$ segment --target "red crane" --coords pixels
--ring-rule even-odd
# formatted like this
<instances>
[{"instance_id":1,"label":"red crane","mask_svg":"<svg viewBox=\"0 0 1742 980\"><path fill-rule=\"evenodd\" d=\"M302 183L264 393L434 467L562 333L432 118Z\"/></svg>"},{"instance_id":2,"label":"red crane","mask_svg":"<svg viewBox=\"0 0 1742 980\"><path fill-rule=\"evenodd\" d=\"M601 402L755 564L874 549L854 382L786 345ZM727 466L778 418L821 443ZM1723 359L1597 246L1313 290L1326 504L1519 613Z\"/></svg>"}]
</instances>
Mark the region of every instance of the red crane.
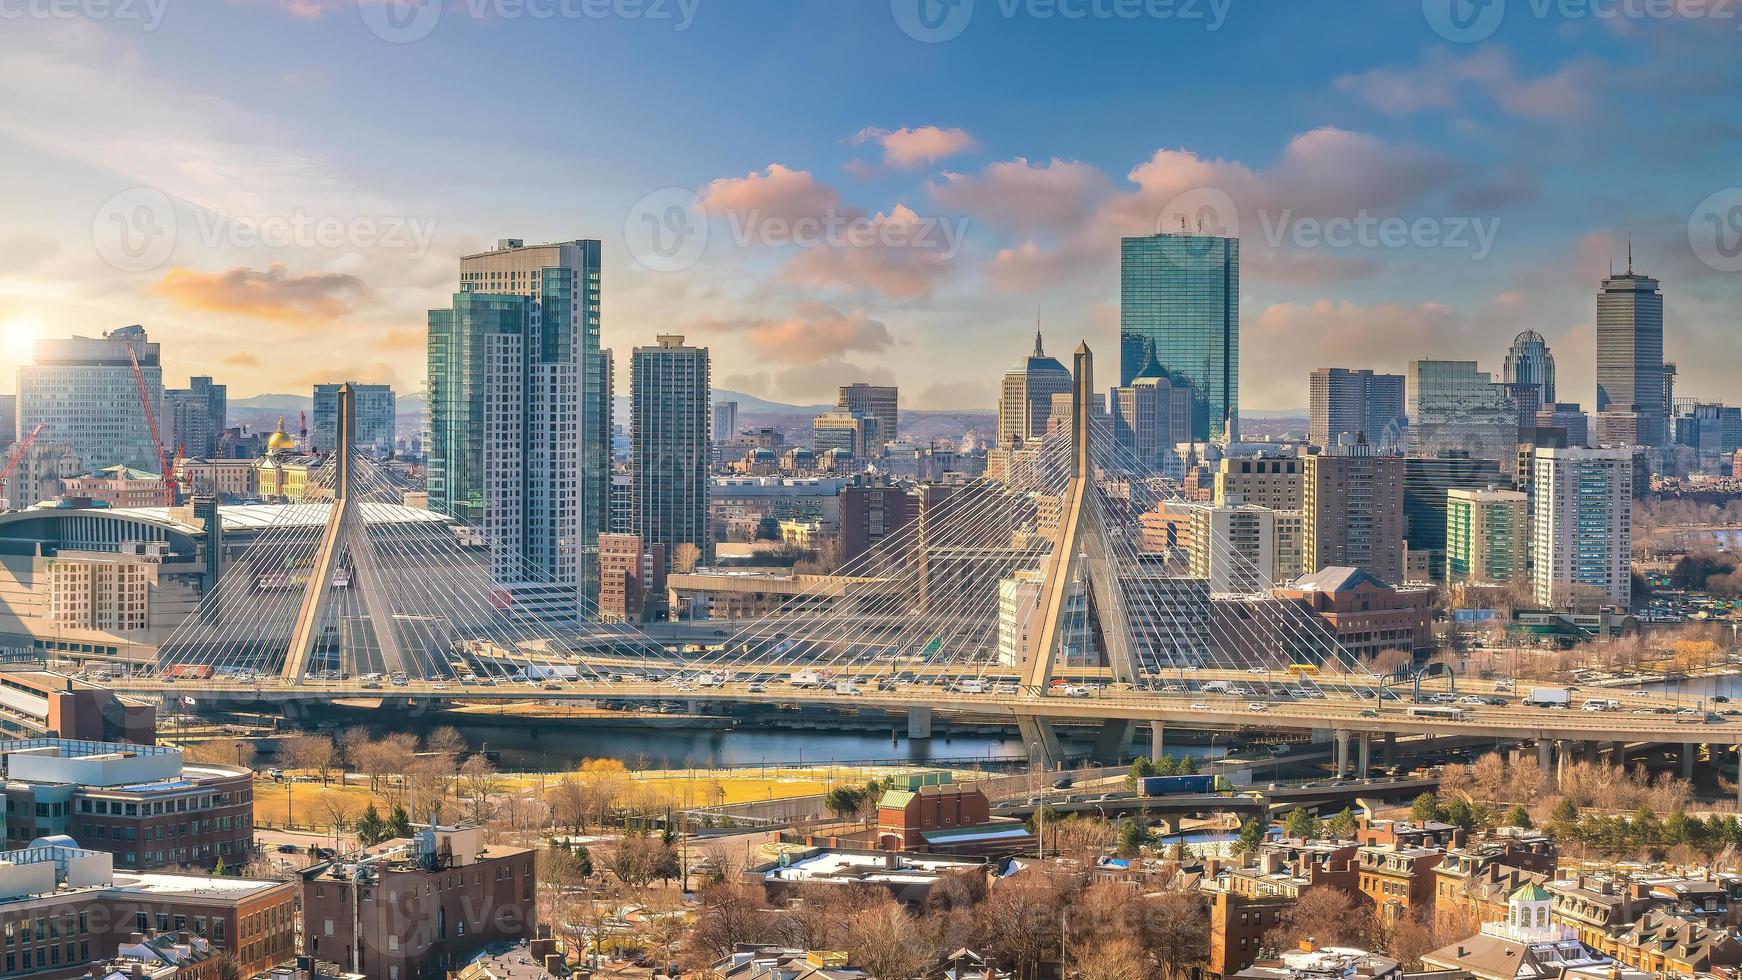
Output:
<instances>
[{"instance_id":1,"label":"red crane","mask_svg":"<svg viewBox=\"0 0 1742 980\"><path fill-rule=\"evenodd\" d=\"M25 453L46 427L46 423L38 423L24 438L18 441L9 457L0 471L0 496L4 496L6 486L15 470L22 460Z\"/></svg>"},{"instance_id":2,"label":"red crane","mask_svg":"<svg viewBox=\"0 0 1742 980\"><path fill-rule=\"evenodd\" d=\"M172 469L172 463L165 450L150 401L145 380L134 346L128 342L127 347L140 401L157 456L165 488L165 505L171 507L176 505L178 498L178 483Z\"/></svg>"}]
</instances>

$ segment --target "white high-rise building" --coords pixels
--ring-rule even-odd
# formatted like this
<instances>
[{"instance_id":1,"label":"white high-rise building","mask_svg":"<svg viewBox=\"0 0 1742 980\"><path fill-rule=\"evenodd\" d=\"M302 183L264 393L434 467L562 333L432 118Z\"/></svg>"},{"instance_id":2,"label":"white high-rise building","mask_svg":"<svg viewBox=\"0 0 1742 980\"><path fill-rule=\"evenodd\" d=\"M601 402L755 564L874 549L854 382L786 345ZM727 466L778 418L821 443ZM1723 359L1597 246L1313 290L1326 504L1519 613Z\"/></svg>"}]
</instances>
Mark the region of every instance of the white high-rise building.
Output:
<instances>
[{"instance_id":1,"label":"white high-rise building","mask_svg":"<svg viewBox=\"0 0 1742 980\"><path fill-rule=\"evenodd\" d=\"M355 416L354 446L382 457L393 451L396 432L396 396L389 385L351 383ZM332 450L337 443L339 383L315 384L313 391L313 410L311 414L311 445L322 453Z\"/></svg>"},{"instance_id":2,"label":"white high-rise building","mask_svg":"<svg viewBox=\"0 0 1742 980\"><path fill-rule=\"evenodd\" d=\"M130 355L137 358L147 400L161 429L167 425L159 344L149 342L144 327L133 325L108 332L99 338L38 339L32 346L33 362L18 369L18 432L27 433L40 422L46 426L37 441L69 445L87 471L119 464L157 474L162 467L150 433Z\"/></svg>"},{"instance_id":3,"label":"white high-rise building","mask_svg":"<svg viewBox=\"0 0 1742 980\"><path fill-rule=\"evenodd\" d=\"M998 658L1002 666L1018 666L1026 662L1038 637L1041 625L1038 613L1044 574L1040 569L1023 569L1001 579L999 583ZM1088 613L1087 591L1080 579L1073 581L1065 602L1065 625L1060 640L1060 649L1055 656L1055 666L1093 666L1097 658Z\"/></svg>"},{"instance_id":4,"label":"white high-rise building","mask_svg":"<svg viewBox=\"0 0 1742 980\"><path fill-rule=\"evenodd\" d=\"M1533 541L1532 555L1535 601L1550 608L1599 605L1627 608L1630 604L1631 513L1633 453L1625 449L1540 448L1535 451L1532 511Z\"/></svg>"},{"instance_id":5,"label":"white high-rise building","mask_svg":"<svg viewBox=\"0 0 1742 980\"><path fill-rule=\"evenodd\" d=\"M1253 594L1294 580L1302 574L1303 522L1299 511L1279 511L1255 505L1237 503L1192 508L1189 558L1191 576L1208 580L1211 593Z\"/></svg>"}]
</instances>

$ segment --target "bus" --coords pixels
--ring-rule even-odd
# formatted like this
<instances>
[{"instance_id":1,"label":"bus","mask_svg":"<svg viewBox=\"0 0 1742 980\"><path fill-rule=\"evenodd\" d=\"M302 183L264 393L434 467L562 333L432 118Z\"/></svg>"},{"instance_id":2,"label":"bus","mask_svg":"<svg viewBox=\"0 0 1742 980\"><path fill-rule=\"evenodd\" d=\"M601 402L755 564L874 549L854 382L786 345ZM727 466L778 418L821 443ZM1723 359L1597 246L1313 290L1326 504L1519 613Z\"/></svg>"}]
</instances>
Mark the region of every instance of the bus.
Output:
<instances>
[{"instance_id":1,"label":"bus","mask_svg":"<svg viewBox=\"0 0 1742 980\"><path fill-rule=\"evenodd\" d=\"M1287 668L1288 672L1304 677L1317 675L1320 669L1318 665L1309 663L1290 663Z\"/></svg>"},{"instance_id":2,"label":"bus","mask_svg":"<svg viewBox=\"0 0 1742 980\"><path fill-rule=\"evenodd\" d=\"M1450 705L1418 705L1409 707L1408 712L1409 717L1438 719L1452 721L1463 721L1468 719L1469 713L1467 709Z\"/></svg>"}]
</instances>

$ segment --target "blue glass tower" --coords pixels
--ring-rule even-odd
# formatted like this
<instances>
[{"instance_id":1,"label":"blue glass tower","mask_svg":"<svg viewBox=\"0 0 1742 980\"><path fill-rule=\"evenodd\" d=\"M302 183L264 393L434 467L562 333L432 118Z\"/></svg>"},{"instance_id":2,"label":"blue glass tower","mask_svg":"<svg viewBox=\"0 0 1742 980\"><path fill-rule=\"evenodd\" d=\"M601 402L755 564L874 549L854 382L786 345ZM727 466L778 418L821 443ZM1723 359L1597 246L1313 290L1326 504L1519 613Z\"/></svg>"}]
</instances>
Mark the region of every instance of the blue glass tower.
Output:
<instances>
[{"instance_id":1,"label":"blue glass tower","mask_svg":"<svg viewBox=\"0 0 1742 980\"><path fill-rule=\"evenodd\" d=\"M1165 233L1121 239L1121 386L1128 385L1146 363L1150 348L1163 368L1190 381L1194 396L1192 435L1195 441L1237 439L1239 316L1239 239L1207 235Z\"/></svg>"}]
</instances>

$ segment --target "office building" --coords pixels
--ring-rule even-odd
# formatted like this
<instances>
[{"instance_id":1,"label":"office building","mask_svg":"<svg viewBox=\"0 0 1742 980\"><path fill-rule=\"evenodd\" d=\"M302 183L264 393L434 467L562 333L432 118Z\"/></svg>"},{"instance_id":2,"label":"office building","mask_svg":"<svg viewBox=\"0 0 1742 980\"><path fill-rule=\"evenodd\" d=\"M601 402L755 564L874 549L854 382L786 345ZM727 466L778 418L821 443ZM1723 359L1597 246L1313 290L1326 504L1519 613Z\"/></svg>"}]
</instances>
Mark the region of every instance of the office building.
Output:
<instances>
[{"instance_id":1,"label":"office building","mask_svg":"<svg viewBox=\"0 0 1742 980\"><path fill-rule=\"evenodd\" d=\"M1072 390L1072 375L1057 359L1044 354L1041 335L1037 329L1033 352L1005 373L1002 380L998 413L997 447L1004 448L1044 438L1055 394L1069 394Z\"/></svg>"},{"instance_id":2,"label":"office building","mask_svg":"<svg viewBox=\"0 0 1742 980\"><path fill-rule=\"evenodd\" d=\"M1001 666L1016 667L1025 664L1036 652L1035 647L1041 627L1039 608L1044 575L1040 569L1022 569L1000 579L998 585L998 659ZM1065 600L1065 624L1061 633L1058 650L1054 652L1054 665L1063 667L1096 666L1098 661L1088 610L1088 593L1081 578L1071 581Z\"/></svg>"},{"instance_id":3,"label":"office building","mask_svg":"<svg viewBox=\"0 0 1742 980\"><path fill-rule=\"evenodd\" d=\"M663 548L668 559L677 557L681 548L694 546L698 561L707 562L714 550L709 526L711 393L709 349L685 345L682 335L661 335L656 346L634 348L631 360L631 445L630 466L634 491L634 530L645 546Z\"/></svg>"},{"instance_id":4,"label":"office building","mask_svg":"<svg viewBox=\"0 0 1742 980\"><path fill-rule=\"evenodd\" d=\"M858 459L870 458L881 445L878 420L873 417L836 411L818 415L813 420L813 453L820 456L831 451L837 451Z\"/></svg>"},{"instance_id":5,"label":"office building","mask_svg":"<svg viewBox=\"0 0 1742 980\"><path fill-rule=\"evenodd\" d=\"M58 499L62 493L65 480L79 475L82 471L82 461L69 443L39 439L24 449L4 486L5 505L13 509L28 507L37 503Z\"/></svg>"},{"instance_id":6,"label":"office building","mask_svg":"<svg viewBox=\"0 0 1742 980\"><path fill-rule=\"evenodd\" d=\"M1359 442L1305 457L1302 482L1303 568L1315 571L1331 566L1357 566L1391 584L1404 581L1403 458L1378 453L1373 447Z\"/></svg>"},{"instance_id":7,"label":"office building","mask_svg":"<svg viewBox=\"0 0 1742 980\"><path fill-rule=\"evenodd\" d=\"M1407 424L1406 414L1405 379L1402 375L1376 373L1369 369L1319 368L1312 372L1309 383L1309 442L1320 447L1335 446L1341 436L1364 435L1369 444L1383 448L1398 448L1402 446Z\"/></svg>"},{"instance_id":8,"label":"office building","mask_svg":"<svg viewBox=\"0 0 1742 980\"><path fill-rule=\"evenodd\" d=\"M354 410L354 446L360 450L382 457L389 455L394 450L397 425L395 393L389 385L362 384L351 382ZM340 383L314 385L310 450L318 452L330 452L337 446L338 410Z\"/></svg>"},{"instance_id":9,"label":"office building","mask_svg":"<svg viewBox=\"0 0 1742 980\"><path fill-rule=\"evenodd\" d=\"M351 860L321 863L301 873L303 954L335 962L353 973L386 980L419 980L444 977L478 951L493 944L538 938L537 879L534 849L485 843L481 828L419 827L413 838L388 841Z\"/></svg>"},{"instance_id":10,"label":"office building","mask_svg":"<svg viewBox=\"0 0 1742 980\"><path fill-rule=\"evenodd\" d=\"M1454 489L1512 488L1513 480L1502 473L1499 461L1471 457L1461 452L1448 450L1431 457L1409 457L1404 460L1403 511L1406 543L1410 557L1425 564L1418 567L1433 581L1442 581L1445 572L1447 492Z\"/></svg>"},{"instance_id":11,"label":"office building","mask_svg":"<svg viewBox=\"0 0 1742 980\"><path fill-rule=\"evenodd\" d=\"M842 488L839 496L840 560L842 568L860 572L867 568L874 570L869 574L886 574L902 567L913 555L917 545L918 496L907 486L884 484L861 483Z\"/></svg>"},{"instance_id":12,"label":"office building","mask_svg":"<svg viewBox=\"0 0 1742 980\"><path fill-rule=\"evenodd\" d=\"M1432 457L1448 451L1465 453L1474 459L1498 460L1509 473L1518 443L1519 423L1517 408L1504 385L1494 384L1488 372L1479 371L1475 361L1411 360L1408 371L1408 456Z\"/></svg>"},{"instance_id":13,"label":"office building","mask_svg":"<svg viewBox=\"0 0 1742 980\"><path fill-rule=\"evenodd\" d=\"M1300 511L1302 506L1303 456L1225 456L1219 460L1214 474L1213 501L1217 506L1245 503L1280 511Z\"/></svg>"},{"instance_id":14,"label":"office building","mask_svg":"<svg viewBox=\"0 0 1742 980\"><path fill-rule=\"evenodd\" d=\"M95 504L121 508L164 506L166 499L167 485L163 475L117 465L63 481L62 494L69 499L87 500Z\"/></svg>"},{"instance_id":15,"label":"office building","mask_svg":"<svg viewBox=\"0 0 1742 980\"><path fill-rule=\"evenodd\" d=\"M1320 617L1341 648L1361 660L1371 660L1390 649L1413 653L1432 649L1433 588L1394 585L1359 567L1329 566L1308 574L1276 592L1278 597L1296 602Z\"/></svg>"},{"instance_id":16,"label":"office building","mask_svg":"<svg viewBox=\"0 0 1742 980\"><path fill-rule=\"evenodd\" d=\"M1634 473L1634 454L1628 449L1543 449L1535 453L1531 522L1533 535L1532 563L1536 603L1549 608L1585 608L1595 605L1629 608L1631 592L1631 507Z\"/></svg>"},{"instance_id":17,"label":"office building","mask_svg":"<svg viewBox=\"0 0 1742 980\"><path fill-rule=\"evenodd\" d=\"M1601 416L1618 416L1602 422L1601 442L1658 446L1666 443L1666 426L1671 394L1663 359L1663 300L1658 281L1633 271L1630 253L1627 272L1605 278L1597 295L1597 377L1596 412ZM1630 423L1620 416L1632 416Z\"/></svg>"},{"instance_id":18,"label":"office building","mask_svg":"<svg viewBox=\"0 0 1742 980\"><path fill-rule=\"evenodd\" d=\"M1452 489L1447 491L1446 524L1446 582L1509 586L1526 581L1529 571L1529 496L1523 492L1495 489Z\"/></svg>"},{"instance_id":19,"label":"office building","mask_svg":"<svg viewBox=\"0 0 1742 980\"><path fill-rule=\"evenodd\" d=\"M1195 507L1191 510L1189 565L1191 577L1208 580L1211 593L1257 594L1302 575L1303 522L1298 511L1277 511L1247 503L1221 506Z\"/></svg>"},{"instance_id":20,"label":"office building","mask_svg":"<svg viewBox=\"0 0 1742 980\"><path fill-rule=\"evenodd\" d=\"M736 400L716 401L712 407L712 436L715 442L723 444L733 442L738 434L740 405Z\"/></svg>"},{"instance_id":21,"label":"office building","mask_svg":"<svg viewBox=\"0 0 1742 980\"><path fill-rule=\"evenodd\" d=\"M9 445L17 441L19 434L16 426L17 420L17 394L0 394L0 446Z\"/></svg>"},{"instance_id":22,"label":"office building","mask_svg":"<svg viewBox=\"0 0 1742 980\"><path fill-rule=\"evenodd\" d=\"M216 452L219 438L227 427L227 385L215 384L210 376L191 376L188 388L165 390L164 395L165 411L169 417L166 446L173 445L176 451L172 455L209 456Z\"/></svg>"},{"instance_id":23,"label":"office building","mask_svg":"<svg viewBox=\"0 0 1742 980\"><path fill-rule=\"evenodd\" d=\"M1128 384L1114 389L1108 399L1120 467L1141 473L1165 473L1176 446L1192 441L1193 393L1182 376L1167 374L1152 354Z\"/></svg>"},{"instance_id":24,"label":"office building","mask_svg":"<svg viewBox=\"0 0 1742 980\"><path fill-rule=\"evenodd\" d=\"M899 439L898 418L898 388L893 386L880 386L861 383L855 383L850 385L840 386L837 407L838 412L875 419L878 444L867 456L883 456L883 443Z\"/></svg>"},{"instance_id":25,"label":"office building","mask_svg":"<svg viewBox=\"0 0 1742 980\"><path fill-rule=\"evenodd\" d=\"M609 520L611 369L609 354L599 347L600 242L588 240L530 246L511 238L487 252L461 257L460 288L450 308L429 313L429 427L427 480L431 507L483 529L491 547L494 572L518 601L560 612L588 608L596 598L597 539Z\"/></svg>"},{"instance_id":26,"label":"office building","mask_svg":"<svg viewBox=\"0 0 1742 980\"><path fill-rule=\"evenodd\" d=\"M600 537L600 581L599 618L606 622L639 622L660 618L665 606L668 557L662 545L647 546L638 535L609 533Z\"/></svg>"},{"instance_id":27,"label":"office building","mask_svg":"<svg viewBox=\"0 0 1742 980\"><path fill-rule=\"evenodd\" d=\"M1237 441L1239 362L1239 239L1211 235L1162 233L1153 236L1121 238L1121 386L1129 384L1145 363L1150 350L1166 371L1179 374L1190 384L1194 397L1193 442Z\"/></svg>"},{"instance_id":28,"label":"office building","mask_svg":"<svg viewBox=\"0 0 1742 980\"><path fill-rule=\"evenodd\" d=\"M38 838L69 837L84 849L109 852L116 866L132 869L246 864L253 852L253 772L245 766L184 762L180 748L58 738L36 738L0 742L0 766L5 774L6 841L19 848Z\"/></svg>"},{"instance_id":29,"label":"office building","mask_svg":"<svg viewBox=\"0 0 1742 980\"><path fill-rule=\"evenodd\" d=\"M154 419L165 420L163 381L159 344L149 342L145 328L135 325L111 331L98 338L37 339L32 345L32 362L18 369L18 429L27 433L40 423L44 425L39 441L69 445L85 467L92 468L119 464L156 473L163 468L140 400L139 378L143 379L146 399ZM132 365L136 357L139 370L137 379Z\"/></svg>"},{"instance_id":30,"label":"office building","mask_svg":"<svg viewBox=\"0 0 1742 980\"><path fill-rule=\"evenodd\" d=\"M166 975L201 980L228 976L253 977L293 960L296 955L296 884L275 879L116 870L108 853L44 839L0 854L0 929L4 935L4 976L67 980L114 974L92 972L124 950L136 951L145 943L173 937L175 942L208 947L219 954ZM165 975L144 973L144 966L132 977Z\"/></svg>"},{"instance_id":31,"label":"office building","mask_svg":"<svg viewBox=\"0 0 1742 980\"><path fill-rule=\"evenodd\" d=\"M1566 445L1581 448L1589 445L1590 435L1590 419L1578 403L1550 403L1541 407L1536 415L1535 427L1544 428L1559 428L1566 432Z\"/></svg>"},{"instance_id":32,"label":"office building","mask_svg":"<svg viewBox=\"0 0 1742 980\"><path fill-rule=\"evenodd\" d=\"M1505 384L1529 385L1536 389L1538 406L1556 403L1555 361L1543 337L1534 330L1526 330L1516 336L1505 358L1502 379Z\"/></svg>"}]
</instances>

